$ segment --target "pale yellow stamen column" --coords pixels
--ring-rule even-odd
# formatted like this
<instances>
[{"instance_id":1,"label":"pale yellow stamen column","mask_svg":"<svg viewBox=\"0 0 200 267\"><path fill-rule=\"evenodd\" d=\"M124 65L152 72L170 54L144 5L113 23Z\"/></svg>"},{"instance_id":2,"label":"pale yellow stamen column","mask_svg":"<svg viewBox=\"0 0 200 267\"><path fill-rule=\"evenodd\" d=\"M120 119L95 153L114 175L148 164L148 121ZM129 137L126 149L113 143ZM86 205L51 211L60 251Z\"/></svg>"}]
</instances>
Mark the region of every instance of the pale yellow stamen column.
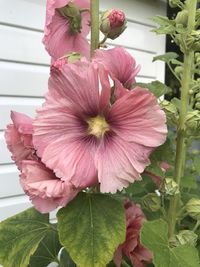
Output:
<instances>
[{"instance_id":1,"label":"pale yellow stamen column","mask_svg":"<svg viewBox=\"0 0 200 267\"><path fill-rule=\"evenodd\" d=\"M88 134L93 135L99 138L103 136L106 132L110 130L109 124L107 122L103 116L98 115L98 116L91 118L87 120L88 126Z\"/></svg>"}]
</instances>

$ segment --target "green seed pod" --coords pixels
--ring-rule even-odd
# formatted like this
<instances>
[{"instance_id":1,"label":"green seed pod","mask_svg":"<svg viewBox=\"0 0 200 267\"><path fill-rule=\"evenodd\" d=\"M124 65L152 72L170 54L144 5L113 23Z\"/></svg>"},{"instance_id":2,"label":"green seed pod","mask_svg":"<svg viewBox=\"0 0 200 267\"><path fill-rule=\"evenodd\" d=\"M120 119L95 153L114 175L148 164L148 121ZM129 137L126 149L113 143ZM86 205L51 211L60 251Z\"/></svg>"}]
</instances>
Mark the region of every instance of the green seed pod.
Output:
<instances>
[{"instance_id":1,"label":"green seed pod","mask_svg":"<svg viewBox=\"0 0 200 267\"><path fill-rule=\"evenodd\" d=\"M183 72L183 67L181 66L177 66L177 68L176 66L174 70L176 74L181 75Z\"/></svg>"},{"instance_id":2,"label":"green seed pod","mask_svg":"<svg viewBox=\"0 0 200 267\"><path fill-rule=\"evenodd\" d=\"M143 202L144 207L148 210L154 212L159 210L161 206L161 200L159 196L157 194L153 193L150 193L148 194L144 197L142 202Z\"/></svg>"},{"instance_id":3,"label":"green seed pod","mask_svg":"<svg viewBox=\"0 0 200 267\"><path fill-rule=\"evenodd\" d=\"M173 178L165 178L163 188L165 194L171 196L173 196L180 193L179 191L179 187L177 183L175 182Z\"/></svg>"},{"instance_id":4,"label":"green seed pod","mask_svg":"<svg viewBox=\"0 0 200 267\"><path fill-rule=\"evenodd\" d=\"M197 110L193 110L195 111L188 112L188 113L185 119L186 132L188 136L194 136L199 135L200 125L200 112Z\"/></svg>"},{"instance_id":5,"label":"green seed pod","mask_svg":"<svg viewBox=\"0 0 200 267\"><path fill-rule=\"evenodd\" d=\"M169 124L176 124L178 120L178 111L175 105L172 103L166 100L163 100L160 105L162 109L165 113L167 117L167 121L168 119Z\"/></svg>"},{"instance_id":6,"label":"green seed pod","mask_svg":"<svg viewBox=\"0 0 200 267\"><path fill-rule=\"evenodd\" d=\"M187 230L183 230L179 232L177 236L176 234L176 238L179 244L179 245L183 245L187 244L189 245L196 246L197 241L198 239L198 235L196 235L193 231Z\"/></svg>"},{"instance_id":7,"label":"green seed pod","mask_svg":"<svg viewBox=\"0 0 200 267\"><path fill-rule=\"evenodd\" d=\"M187 10L183 10L179 12L178 13L175 19L176 24L181 24L186 27L188 22L188 12Z\"/></svg>"},{"instance_id":8,"label":"green seed pod","mask_svg":"<svg viewBox=\"0 0 200 267\"><path fill-rule=\"evenodd\" d=\"M198 221L199 219L200 221L200 199L197 199L193 198L189 200L185 207L187 212L189 216Z\"/></svg>"}]
</instances>

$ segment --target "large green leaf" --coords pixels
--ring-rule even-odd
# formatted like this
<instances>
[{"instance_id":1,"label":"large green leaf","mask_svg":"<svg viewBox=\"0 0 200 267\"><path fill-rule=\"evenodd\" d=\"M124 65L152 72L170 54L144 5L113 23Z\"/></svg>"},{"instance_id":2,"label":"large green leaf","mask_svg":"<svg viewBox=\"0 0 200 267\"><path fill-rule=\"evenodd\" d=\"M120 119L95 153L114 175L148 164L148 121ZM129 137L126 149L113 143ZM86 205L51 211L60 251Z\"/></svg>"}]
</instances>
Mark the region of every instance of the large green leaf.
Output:
<instances>
[{"instance_id":1,"label":"large green leaf","mask_svg":"<svg viewBox=\"0 0 200 267\"><path fill-rule=\"evenodd\" d=\"M63 248L61 252L59 266L57 267L77 267L77 266L72 260L67 251Z\"/></svg>"},{"instance_id":2,"label":"large green leaf","mask_svg":"<svg viewBox=\"0 0 200 267\"><path fill-rule=\"evenodd\" d=\"M122 203L108 195L98 194L92 194L80 193L73 201L69 203L67 207L60 209L57 215L58 221L58 226L60 241L69 253L75 263L80 267L105 267L107 263L112 260L113 255L118 245L124 242L126 225L125 220L125 214Z\"/></svg>"},{"instance_id":3,"label":"large green leaf","mask_svg":"<svg viewBox=\"0 0 200 267\"><path fill-rule=\"evenodd\" d=\"M153 58L153 62L156 61L163 61L167 63L168 63L174 59L178 58L178 54L174 52L168 52L162 55L156 56Z\"/></svg>"},{"instance_id":4,"label":"large green leaf","mask_svg":"<svg viewBox=\"0 0 200 267\"><path fill-rule=\"evenodd\" d=\"M27 267L29 262L30 256L33 255L42 239L48 234L51 227L49 223L49 215L43 215L38 212L33 208L31 208L10 218L0 223L0 263L5 267Z\"/></svg>"},{"instance_id":5,"label":"large green leaf","mask_svg":"<svg viewBox=\"0 0 200 267\"><path fill-rule=\"evenodd\" d=\"M153 221L144 223L141 232L141 241L144 246L153 252L154 257L153 258L153 262L156 267L200 267L199 259L197 250L193 246L189 245L183 245L173 248L169 248L168 237L168 226L166 222L160 219Z\"/></svg>"},{"instance_id":6,"label":"large green leaf","mask_svg":"<svg viewBox=\"0 0 200 267\"><path fill-rule=\"evenodd\" d=\"M62 247L59 241L58 234L58 233L55 226L55 230L54 231L54 227L52 224L52 231L49 231L48 234L40 243L37 250L36 251L33 256L31 256L29 265L27 266L30 267L45 267L49 265L50 263L59 261L58 260L57 257L59 252Z\"/></svg>"}]
</instances>

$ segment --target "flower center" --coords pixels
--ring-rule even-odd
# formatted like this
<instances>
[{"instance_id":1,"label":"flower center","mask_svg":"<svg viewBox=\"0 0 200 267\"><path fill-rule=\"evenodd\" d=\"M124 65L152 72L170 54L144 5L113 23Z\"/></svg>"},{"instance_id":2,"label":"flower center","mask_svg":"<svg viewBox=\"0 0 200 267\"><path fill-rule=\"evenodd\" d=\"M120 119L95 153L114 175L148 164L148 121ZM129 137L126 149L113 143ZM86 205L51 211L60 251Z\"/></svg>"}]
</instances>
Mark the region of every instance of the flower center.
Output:
<instances>
[{"instance_id":1,"label":"flower center","mask_svg":"<svg viewBox=\"0 0 200 267\"><path fill-rule=\"evenodd\" d=\"M103 136L106 132L110 130L109 124L106 122L105 118L99 115L93 118L91 118L87 120L88 126L88 134L93 135L94 135L99 138Z\"/></svg>"}]
</instances>

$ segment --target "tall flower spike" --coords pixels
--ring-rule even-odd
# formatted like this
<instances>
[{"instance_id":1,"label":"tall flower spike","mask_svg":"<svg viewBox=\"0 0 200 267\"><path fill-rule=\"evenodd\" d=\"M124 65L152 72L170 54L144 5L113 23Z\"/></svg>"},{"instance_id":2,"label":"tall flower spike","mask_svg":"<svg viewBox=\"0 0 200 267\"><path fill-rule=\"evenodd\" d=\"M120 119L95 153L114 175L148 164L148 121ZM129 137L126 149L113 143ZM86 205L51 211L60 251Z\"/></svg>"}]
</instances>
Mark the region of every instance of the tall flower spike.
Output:
<instances>
[{"instance_id":1,"label":"tall flower spike","mask_svg":"<svg viewBox=\"0 0 200 267\"><path fill-rule=\"evenodd\" d=\"M111 91L107 71L97 68L97 64L86 62L76 62L75 64L64 65L59 76L55 75L50 78L49 83L49 91L44 104L37 112L38 114L34 122L34 132L33 141L38 153L45 165L54 171L58 177L62 177L76 187L84 187L99 182L101 192L109 192L114 193L133 182L141 179L140 174L149 163L149 155L154 148L160 145L165 141L167 129L166 129L164 112L160 110L159 106L156 99L148 90L141 88L136 88L132 91L124 90L126 93L111 106L110 101Z\"/></svg>"},{"instance_id":2,"label":"tall flower spike","mask_svg":"<svg viewBox=\"0 0 200 267\"><path fill-rule=\"evenodd\" d=\"M89 22L90 18L89 7L90 5L89 0L76 0L72 1L68 0L47 0L46 15L46 19L43 42L48 52L54 61L66 54L73 52L77 52L84 56L89 57L89 44L86 39L87 34L88 34L90 29ZM83 13L82 10L87 10Z\"/></svg>"}]
</instances>

